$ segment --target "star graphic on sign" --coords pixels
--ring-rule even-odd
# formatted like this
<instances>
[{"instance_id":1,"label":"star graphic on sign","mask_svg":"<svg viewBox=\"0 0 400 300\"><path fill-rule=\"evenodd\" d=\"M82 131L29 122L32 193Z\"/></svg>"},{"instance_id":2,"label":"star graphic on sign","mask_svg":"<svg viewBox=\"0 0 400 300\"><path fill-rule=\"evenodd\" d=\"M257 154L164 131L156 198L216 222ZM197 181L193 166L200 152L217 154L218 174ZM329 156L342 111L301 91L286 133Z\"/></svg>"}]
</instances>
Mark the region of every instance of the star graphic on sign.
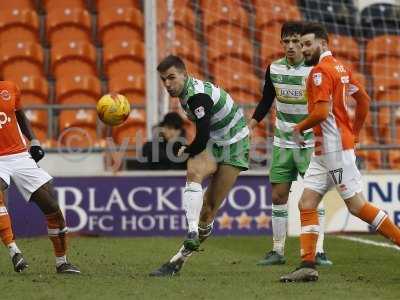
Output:
<instances>
[{"instance_id":1,"label":"star graphic on sign","mask_svg":"<svg viewBox=\"0 0 400 300\"><path fill-rule=\"evenodd\" d=\"M238 229L251 229L251 223L253 218L245 213L247 212L242 212L241 215L235 218L238 223Z\"/></svg>"},{"instance_id":2,"label":"star graphic on sign","mask_svg":"<svg viewBox=\"0 0 400 300\"><path fill-rule=\"evenodd\" d=\"M217 218L217 220L219 224L219 229L232 229L232 226L233 218L229 216L225 211L221 216Z\"/></svg>"},{"instance_id":3,"label":"star graphic on sign","mask_svg":"<svg viewBox=\"0 0 400 300\"><path fill-rule=\"evenodd\" d=\"M264 229L269 229L270 227L271 218L272 217L268 216L264 211L260 213L259 216L255 217L255 219L257 223L257 229L266 228Z\"/></svg>"}]
</instances>

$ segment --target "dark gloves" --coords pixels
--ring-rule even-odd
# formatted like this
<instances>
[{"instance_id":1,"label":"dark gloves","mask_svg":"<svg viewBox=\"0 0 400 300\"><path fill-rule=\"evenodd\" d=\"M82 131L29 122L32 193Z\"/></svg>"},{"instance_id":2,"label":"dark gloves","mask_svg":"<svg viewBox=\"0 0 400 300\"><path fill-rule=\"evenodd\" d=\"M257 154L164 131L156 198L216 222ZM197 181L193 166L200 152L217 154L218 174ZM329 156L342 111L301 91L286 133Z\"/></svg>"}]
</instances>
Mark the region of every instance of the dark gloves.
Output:
<instances>
[{"instance_id":1,"label":"dark gloves","mask_svg":"<svg viewBox=\"0 0 400 300\"><path fill-rule=\"evenodd\" d=\"M31 145L29 151L29 152L31 156L35 161L36 162L40 161L43 157L44 157L45 153L41 146L39 141L37 140L33 140L31 141Z\"/></svg>"}]
</instances>

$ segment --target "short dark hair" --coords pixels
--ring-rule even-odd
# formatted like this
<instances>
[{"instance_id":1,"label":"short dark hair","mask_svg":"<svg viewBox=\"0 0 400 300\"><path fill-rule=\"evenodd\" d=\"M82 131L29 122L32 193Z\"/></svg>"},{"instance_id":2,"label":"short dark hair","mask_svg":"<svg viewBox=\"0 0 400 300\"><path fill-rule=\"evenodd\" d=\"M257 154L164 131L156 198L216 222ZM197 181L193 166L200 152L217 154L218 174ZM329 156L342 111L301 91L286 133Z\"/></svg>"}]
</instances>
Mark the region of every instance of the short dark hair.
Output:
<instances>
[{"instance_id":1,"label":"short dark hair","mask_svg":"<svg viewBox=\"0 0 400 300\"><path fill-rule=\"evenodd\" d=\"M283 24L281 30L281 38L297 34L301 35L303 30L303 22L299 21L288 21Z\"/></svg>"},{"instance_id":2,"label":"short dark hair","mask_svg":"<svg viewBox=\"0 0 400 300\"><path fill-rule=\"evenodd\" d=\"M326 29L324 25L320 23L316 22L307 22L303 24L303 28L302 35L303 35L314 33L315 34L315 38L323 39L327 41L328 42L329 41L329 37Z\"/></svg>"},{"instance_id":3,"label":"short dark hair","mask_svg":"<svg viewBox=\"0 0 400 300\"><path fill-rule=\"evenodd\" d=\"M160 121L160 126L171 127L177 129L182 129L183 125L183 120L181 116L176 112L170 112L166 114L163 119L161 123Z\"/></svg>"},{"instance_id":4,"label":"short dark hair","mask_svg":"<svg viewBox=\"0 0 400 300\"><path fill-rule=\"evenodd\" d=\"M183 61L180 57L173 55L169 55L163 59L159 64L157 67L157 71L160 72L164 72L168 70L169 68L174 67L175 67L180 70L185 71L186 71L186 67Z\"/></svg>"}]
</instances>

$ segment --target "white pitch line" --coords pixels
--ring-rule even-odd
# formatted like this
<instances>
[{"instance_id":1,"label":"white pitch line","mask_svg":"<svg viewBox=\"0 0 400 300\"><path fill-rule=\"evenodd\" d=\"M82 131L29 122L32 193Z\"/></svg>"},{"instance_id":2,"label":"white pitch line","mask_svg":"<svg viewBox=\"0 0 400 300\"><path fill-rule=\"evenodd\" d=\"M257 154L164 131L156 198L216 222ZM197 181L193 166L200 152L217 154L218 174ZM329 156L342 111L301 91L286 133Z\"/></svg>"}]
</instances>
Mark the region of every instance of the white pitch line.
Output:
<instances>
[{"instance_id":1,"label":"white pitch line","mask_svg":"<svg viewBox=\"0 0 400 300\"><path fill-rule=\"evenodd\" d=\"M365 244L377 246L381 247L390 248L400 251L400 247L396 246L396 245L380 242L378 242L366 239L348 236L336 236L341 239L348 240Z\"/></svg>"}]
</instances>

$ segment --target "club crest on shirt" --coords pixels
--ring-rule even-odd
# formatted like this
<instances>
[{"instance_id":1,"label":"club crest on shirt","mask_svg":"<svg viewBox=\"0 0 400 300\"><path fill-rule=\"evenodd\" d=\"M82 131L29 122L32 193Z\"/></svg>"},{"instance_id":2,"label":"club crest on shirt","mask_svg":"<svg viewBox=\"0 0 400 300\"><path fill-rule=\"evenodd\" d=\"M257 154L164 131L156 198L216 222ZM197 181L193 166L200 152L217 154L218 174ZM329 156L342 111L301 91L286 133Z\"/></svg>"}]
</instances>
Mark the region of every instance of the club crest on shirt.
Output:
<instances>
[{"instance_id":1,"label":"club crest on shirt","mask_svg":"<svg viewBox=\"0 0 400 300\"><path fill-rule=\"evenodd\" d=\"M314 73L313 76L313 81L316 86L317 86L321 85L322 81L322 74L320 73Z\"/></svg>"},{"instance_id":2,"label":"club crest on shirt","mask_svg":"<svg viewBox=\"0 0 400 300\"><path fill-rule=\"evenodd\" d=\"M0 92L0 96L3 100L7 101L11 99L11 95L8 90L1 90Z\"/></svg>"},{"instance_id":3,"label":"club crest on shirt","mask_svg":"<svg viewBox=\"0 0 400 300\"><path fill-rule=\"evenodd\" d=\"M200 118L204 117L205 113L204 107L202 106L199 107L194 110L194 112L195 114L198 119L202 119Z\"/></svg>"}]
</instances>

